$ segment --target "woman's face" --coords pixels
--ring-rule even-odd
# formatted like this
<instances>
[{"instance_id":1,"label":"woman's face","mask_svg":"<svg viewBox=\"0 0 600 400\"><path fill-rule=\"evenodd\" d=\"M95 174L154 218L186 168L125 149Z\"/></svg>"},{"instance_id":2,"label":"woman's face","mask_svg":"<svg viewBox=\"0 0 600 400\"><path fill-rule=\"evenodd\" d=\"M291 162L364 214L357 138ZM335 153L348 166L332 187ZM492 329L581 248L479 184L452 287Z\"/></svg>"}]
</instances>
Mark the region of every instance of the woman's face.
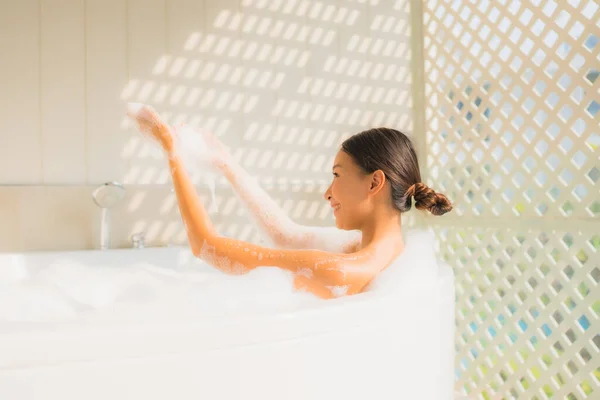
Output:
<instances>
[{"instance_id":1,"label":"woman's face","mask_svg":"<svg viewBox=\"0 0 600 400\"><path fill-rule=\"evenodd\" d=\"M337 228L348 230L360 229L365 216L370 212L371 207L368 197L371 181L371 176L363 172L350 155L340 150L336 155L332 169L333 175L333 180L330 186L324 194L325 199L329 201L333 209Z\"/></svg>"}]
</instances>

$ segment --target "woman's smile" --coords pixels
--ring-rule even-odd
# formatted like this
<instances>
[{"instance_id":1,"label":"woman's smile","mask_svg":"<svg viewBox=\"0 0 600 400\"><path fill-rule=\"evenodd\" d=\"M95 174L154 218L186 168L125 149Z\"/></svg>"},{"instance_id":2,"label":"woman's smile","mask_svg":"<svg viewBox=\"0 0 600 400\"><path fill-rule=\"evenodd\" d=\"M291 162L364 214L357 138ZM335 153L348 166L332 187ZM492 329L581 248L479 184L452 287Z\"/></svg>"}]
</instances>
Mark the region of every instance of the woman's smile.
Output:
<instances>
[{"instance_id":1,"label":"woman's smile","mask_svg":"<svg viewBox=\"0 0 600 400\"><path fill-rule=\"evenodd\" d=\"M341 206L338 202L337 204L331 205L331 206L333 210L334 215L336 215L339 210Z\"/></svg>"}]
</instances>

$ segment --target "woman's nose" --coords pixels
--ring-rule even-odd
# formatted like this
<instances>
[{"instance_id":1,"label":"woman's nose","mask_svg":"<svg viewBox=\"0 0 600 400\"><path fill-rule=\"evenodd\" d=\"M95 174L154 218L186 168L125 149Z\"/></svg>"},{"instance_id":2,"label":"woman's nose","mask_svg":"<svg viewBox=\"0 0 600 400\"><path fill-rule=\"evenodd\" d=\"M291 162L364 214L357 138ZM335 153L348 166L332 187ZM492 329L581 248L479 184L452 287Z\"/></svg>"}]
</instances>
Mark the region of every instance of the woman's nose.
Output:
<instances>
[{"instance_id":1,"label":"woman's nose","mask_svg":"<svg viewBox=\"0 0 600 400\"><path fill-rule=\"evenodd\" d=\"M331 187L330 185L324 194L324 197L328 202L331 198Z\"/></svg>"}]
</instances>

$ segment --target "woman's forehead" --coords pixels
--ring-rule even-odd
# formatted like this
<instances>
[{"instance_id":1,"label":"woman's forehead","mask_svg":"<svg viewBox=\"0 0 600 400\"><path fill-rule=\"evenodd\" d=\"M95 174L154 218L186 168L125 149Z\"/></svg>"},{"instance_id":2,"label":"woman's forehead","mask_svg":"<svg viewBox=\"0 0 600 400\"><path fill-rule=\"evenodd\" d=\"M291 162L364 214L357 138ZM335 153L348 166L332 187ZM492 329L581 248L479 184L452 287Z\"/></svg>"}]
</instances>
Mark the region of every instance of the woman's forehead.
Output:
<instances>
[{"instance_id":1,"label":"woman's forehead","mask_svg":"<svg viewBox=\"0 0 600 400\"><path fill-rule=\"evenodd\" d=\"M336 155L332 165L332 169L335 167L343 168L348 169L355 167L356 167L356 165L352 157L344 151L340 150Z\"/></svg>"},{"instance_id":2,"label":"woman's forehead","mask_svg":"<svg viewBox=\"0 0 600 400\"><path fill-rule=\"evenodd\" d=\"M342 165L345 163L347 163L350 158L350 156L342 150L339 150L336 155L334 160L333 165Z\"/></svg>"}]
</instances>

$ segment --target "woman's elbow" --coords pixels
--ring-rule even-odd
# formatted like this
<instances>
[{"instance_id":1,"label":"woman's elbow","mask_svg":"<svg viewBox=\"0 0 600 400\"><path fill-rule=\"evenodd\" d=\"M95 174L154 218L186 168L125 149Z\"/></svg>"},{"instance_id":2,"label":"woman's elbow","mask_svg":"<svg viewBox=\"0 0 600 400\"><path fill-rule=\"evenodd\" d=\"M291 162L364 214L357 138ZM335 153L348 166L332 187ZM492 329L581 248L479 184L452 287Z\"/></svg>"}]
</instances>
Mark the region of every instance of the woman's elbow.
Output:
<instances>
[{"instance_id":1,"label":"woman's elbow","mask_svg":"<svg viewBox=\"0 0 600 400\"><path fill-rule=\"evenodd\" d=\"M209 245L210 241L207 241L205 237L201 239L194 237L189 240L192 254L196 257L204 260L204 259L208 254L215 253L216 250L214 245Z\"/></svg>"},{"instance_id":2,"label":"woman's elbow","mask_svg":"<svg viewBox=\"0 0 600 400\"><path fill-rule=\"evenodd\" d=\"M351 275L344 277L341 283L342 287L346 287L346 295L353 295L357 294L362 293L374 277L372 276L367 276L363 274L358 275Z\"/></svg>"},{"instance_id":3,"label":"woman's elbow","mask_svg":"<svg viewBox=\"0 0 600 400\"><path fill-rule=\"evenodd\" d=\"M251 263L245 262L232 254L226 254L218 248L225 244L219 243L218 238L214 237L215 238L203 240L201 245L192 248L192 254L196 257L224 273L230 275L243 275L248 273L252 268Z\"/></svg>"}]
</instances>

